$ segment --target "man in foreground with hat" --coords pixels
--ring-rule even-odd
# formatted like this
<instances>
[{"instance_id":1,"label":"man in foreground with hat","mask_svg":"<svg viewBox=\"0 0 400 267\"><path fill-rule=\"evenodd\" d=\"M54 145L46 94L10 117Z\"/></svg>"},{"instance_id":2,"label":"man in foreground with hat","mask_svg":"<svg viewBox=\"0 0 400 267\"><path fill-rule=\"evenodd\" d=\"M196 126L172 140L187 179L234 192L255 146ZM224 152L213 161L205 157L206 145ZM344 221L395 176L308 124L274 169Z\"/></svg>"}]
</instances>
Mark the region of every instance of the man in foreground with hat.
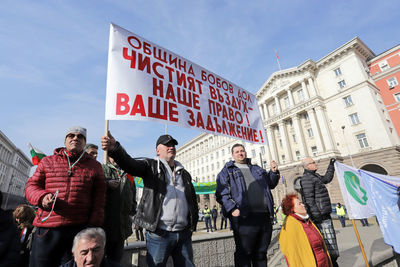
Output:
<instances>
[{"instance_id":1,"label":"man in foreground with hat","mask_svg":"<svg viewBox=\"0 0 400 267\"><path fill-rule=\"evenodd\" d=\"M37 228L33 241L30 262L31 267L59 266L72 258L71 249L74 236L87 226L102 226L104 214L105 192L105 181L102 166L93 157L88 155L84 150L86 142L86 129L76 126L67 131L64 143L65 147L55 149L54 154L42 159L32 177L28 179L25 190L25 194L28 201L39 208L33 223Z\"/></svg>"},{"instance_id":2,"label":"man in foreground with hat","mask_svg":"<svg viewBox=\"0 0 400 267\"><path fill-rule=\"evenodd\" d=\"M196 228L198 217L198 207L195 192L190 175L179 162L175 161L176 151L175 147L178 143L171 135L163 135L159 137L156 143L156 152L157 156L155 159L145 158L135 159L130 157L119 143L115 139L109 132L108 136L102 136L101 141L102 149L108 151L110 157L112 157L121 169L132 175L142 177L144 186L142 198L136 212L133 223L138 226L146 229L146 240L147 254L146 258L148 266L166 266L167 261L169 256L173 256L174 266L194 266L192 244L191 239L192 233Z\"/></svg>"}]
</instances>

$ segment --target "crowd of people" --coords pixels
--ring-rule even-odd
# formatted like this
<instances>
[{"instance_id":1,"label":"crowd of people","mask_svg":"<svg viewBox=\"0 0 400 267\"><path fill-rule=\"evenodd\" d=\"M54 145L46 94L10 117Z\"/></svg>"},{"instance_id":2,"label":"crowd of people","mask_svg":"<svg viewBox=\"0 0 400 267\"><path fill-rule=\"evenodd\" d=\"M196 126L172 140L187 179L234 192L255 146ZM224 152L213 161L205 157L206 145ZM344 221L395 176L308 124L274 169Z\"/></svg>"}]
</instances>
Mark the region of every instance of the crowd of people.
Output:
<instances>
[{"instance_id":1,"label":"crowd of people","mask_svg":"<svg viewBox=\"0 0 400 267\"><path fill-rule=\"evenodd\" d=\"M146 260L148 266L165 266L170 256L175 266L194 266L192 242L192 233L196 231L199 208L191 176L181 163L175 160L177 141L170 135L160 135L155 144L156 158L132 158L110 133L101 137L101 148L108 153L107 163L102 165L96 159L99 148L93 144L86 144L87 133L85 128L76 126L67 131L64 140L65 147L56 148L53 155L43 158L33 175L27 182L24 194L31 205L37 207L37 212L29 205L20 205L11 213L0 209L0 265L40 267L55 266L119 266L123 255L124 243L133 232L132 224L138 240L144 241L143 228L146 236ZM317 164L311 157L303 160L304 174L301 178L298 193L287 194L279 206L275 207L271 191L276 187L280 179L277 162L271 161L269 171L250 162L243 144L236 144L231 147L232 160L225 164L217 177L216 198L221 207L220 213L215 205L212 210L206 205L203 210L207 231L217 231L216 221L219 213L221 220L220 229L227 226L229 220L235 243L234 266L267 266L267 250L271 240L274 219L283 224L279 238L281 250L290 266L336 266L339 253L331 217L331 203L325 184L332 182L334 171L334 159L332 159L324 176L317 173ZM142 177L144 186L141 200L137 206L134 176ZM277 216L278 209L282 214L281 220ZM342 213L338 204L338 215Z\"/></svg>"}]
</instances>

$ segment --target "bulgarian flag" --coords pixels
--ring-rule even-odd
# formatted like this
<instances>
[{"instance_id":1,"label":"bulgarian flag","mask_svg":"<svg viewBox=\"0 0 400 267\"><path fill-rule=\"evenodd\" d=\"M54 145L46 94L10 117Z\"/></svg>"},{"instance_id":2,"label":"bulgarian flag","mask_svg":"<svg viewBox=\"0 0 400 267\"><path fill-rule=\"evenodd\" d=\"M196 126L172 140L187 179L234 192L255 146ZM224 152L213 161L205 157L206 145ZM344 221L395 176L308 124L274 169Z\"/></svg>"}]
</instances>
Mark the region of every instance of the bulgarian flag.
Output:
<instances>
[{"instance_id":1,"label":"bulgarian flag","mask_svg":"<svg viewBox=\"0 0 400 267\"><path fill-rule=\"evenodd\" d=\"M46 155L41 151L36 148L35 148L29 143L28 142L28 146L30 150L30 153L32 157L32 161L33 165L38 165L42 158L44 158Z\"/></svg>"}]
</instances>

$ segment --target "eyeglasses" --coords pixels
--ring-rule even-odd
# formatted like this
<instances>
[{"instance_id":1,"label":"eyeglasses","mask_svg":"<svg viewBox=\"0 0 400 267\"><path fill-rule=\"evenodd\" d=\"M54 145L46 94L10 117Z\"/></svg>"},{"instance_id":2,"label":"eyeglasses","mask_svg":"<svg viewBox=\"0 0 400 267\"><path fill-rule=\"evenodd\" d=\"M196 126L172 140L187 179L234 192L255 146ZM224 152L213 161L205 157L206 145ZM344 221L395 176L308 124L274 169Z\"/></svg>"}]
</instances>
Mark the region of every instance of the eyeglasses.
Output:
<instances>
[{"instance_id":1,"label":"eyeglasses","mask_svg":"<svg viewBox=\"0 0 400 267\"><path fill-rule=\"evenodd\" d=\"M71 133L67 135L67 138L71 138L72 139L76 137L80 139L84 139L84 135L80 134L73 134Z\"/></svg>"}]
</instances>

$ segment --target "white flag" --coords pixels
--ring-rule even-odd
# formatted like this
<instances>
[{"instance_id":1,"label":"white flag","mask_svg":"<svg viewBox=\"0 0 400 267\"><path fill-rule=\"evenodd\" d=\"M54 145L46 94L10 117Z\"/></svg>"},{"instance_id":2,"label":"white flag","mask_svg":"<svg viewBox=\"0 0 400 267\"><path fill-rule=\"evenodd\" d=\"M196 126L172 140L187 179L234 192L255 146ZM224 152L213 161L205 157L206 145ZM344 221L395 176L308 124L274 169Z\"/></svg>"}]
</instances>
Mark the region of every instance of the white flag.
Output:
<instances>
[{"instance_id":1,"label":"white flag","mask_svg":"<svg viewBox=\"0 0 400 267\"><path fill-rule=\"evenodd\" d=\"M107 81L106 104L106 120L140 120L171 124L177 126L195 129L217 135L222 135L264 145L266 141L265 131L256 97L233 83L178 55L114 24L111 23Z\"/></svg>"},{"instance_id":2,"label":"white flag","mask_svg":"<svg viewBox=\"0 0 400 267\"><path fill-rule=\"evenodd\" d=\"M343 164L336 161L335 164L335 168L341 190L347 211L350 219L359 219L368 218L375 215L372 201L369 196L363 179L359 174L358 169Z\"/></svg>"}]
</instances>

